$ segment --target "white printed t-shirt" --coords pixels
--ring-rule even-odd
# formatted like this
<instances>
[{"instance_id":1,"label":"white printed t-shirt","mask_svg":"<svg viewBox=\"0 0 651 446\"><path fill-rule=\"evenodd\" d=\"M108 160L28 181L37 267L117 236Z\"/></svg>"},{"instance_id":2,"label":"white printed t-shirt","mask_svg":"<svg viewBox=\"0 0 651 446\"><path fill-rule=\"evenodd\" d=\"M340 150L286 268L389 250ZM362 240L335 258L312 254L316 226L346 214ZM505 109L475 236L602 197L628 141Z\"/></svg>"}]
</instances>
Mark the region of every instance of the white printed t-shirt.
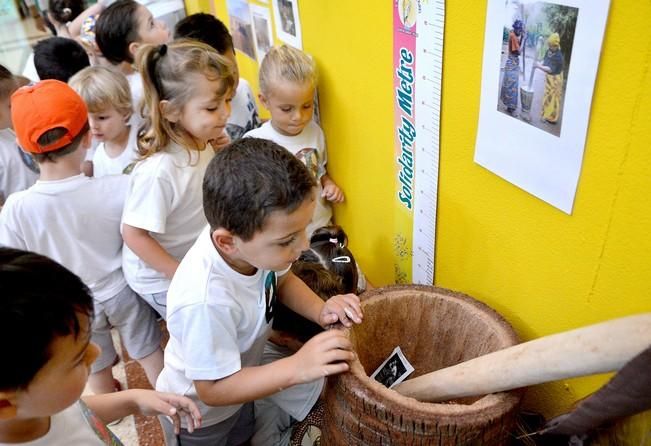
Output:
<instances>
[{"instance_id":1,"label":"white printed t-shirt","mask_svg":"<svg viewBox=\"0 0 651 446\"><path fill-rule=\"evenodd\" d=\"M0 130L0 207L10 194L15 192L25 190L34 184L38 178L37 166L33 159L26 153L22 151L17 144L14 132L10 129Z\"/></svg>"},{"instance_id":2,"label":"white printed t-shirt","mask_svg":"<svg viewBox=\"0 0 651 446\"><path fill-rule=\"evenodd\" d=\"M249 132L245 136L271 140L287 149L304 163L317 182L318 189L316 209L311 222L306 229L309 237L316 229L330 224L332 216L332 210L328 202L322 196L321 177L326 173L327 155L324 133L314 121L309 122L300 134L293 136L282 135L273 128L271 121L267 121L260 127Z\"/></svg>"},{"instance_id":3,"label":"white printed t-shirt","mask_svg":"<svg viewBox=\"0 0 651 446\"><path fill-rule=\"evenodd\" d=\"M21 443L4 443L0 442L0 446L102 446L113 445L117 446L122 444L103 424L90 410L85 407L82 402L79 401L60 412L50 417L50 427L48 432L44 436L32 441ZM96 432L90 423L94 424L99 432ZM86 416L93 419L87 420ZM85 416L84 411L89 415Z\"/></svg>"},{"instance_id":4,"label":"white printed t-shirt","mask_svg":"<svg viewBox=\"0 0 651 446\"><path fill-rule=\"evenodd\" d=\"M128 183L128 176L113 176L101 178L89 178L81 174L60 180L38 181L28 189L11 195L0 213L0 245L31 251L50 257L77 274L93 293L94 300L104 301L118 294L126 285L121 269L122 238L120 232L120 221Z\"/></svg>"},{"instance_id":5,"label":"white printed t-shirt","mask_svg":"<svg viewBox=\"0 0 651 446\"><path fill-rule=\"evenodd\" d=\"M156 153L137 163L131 174L122 223L149 231L151 236L173 257L179 261L183 258L207 223L203 210L202 195L203 176L210 161L214 155L214 151L209 147L202 151L189 151L173 143L167 150ZM170 281L163 274L149 266L125 245L123 253L123 271L128 283L135 292L142 294L151 294L167 291Z\"/></svg>"},{"instance_id":6,"label":"white printed t-shirt","mask_svg":"<svg viewBox=\"0 0 651 446\"><path fill-rule=\"evenodd\" d=\"M123 152L116 157L112 158L108 155L105 149L105 143L103 142L98 145L93 156L93 174L96 178L108 175L117 175L125 173L125 169L135 162L138 156L136 141L137 135L137 128L131 125L127 144Z\"/></svg>"},{"instance_id":7,"label":"white printed t-shirt","mask_svg":"<svg viewBox=\"0 0 651 446\"><path fill-rule=\"evenodd\" d=\"M191 398L197 403L202 414L202 427L217 424L236 413L242 404L216 407L208 406L201 402L197 395L193 380L218 380L229 376L245 367L260 365L265 343L270 333L276 294L276 279L286 273L288 269L277 273L261 270L250 276L244 275L234 270L225 262L212 243L207 226L181 263L174 276L167 295L167 326L170 336L164 355L165 364L156 384L156 390L181 394Z\"/></svg>"},{"instance_id":8,"label":"white printed t-shirt","mask_svg":"<svg viewBox=\"0 0 651 446\"><path fill-rule=\"evenodd\" d=\"M249 84L245 79L240 78L236 93L231 103L231 114L227 122L226 130L232 142L240 138L249 131L259 127L261 123L253 93Z\"/></svg>"}]
</instances>

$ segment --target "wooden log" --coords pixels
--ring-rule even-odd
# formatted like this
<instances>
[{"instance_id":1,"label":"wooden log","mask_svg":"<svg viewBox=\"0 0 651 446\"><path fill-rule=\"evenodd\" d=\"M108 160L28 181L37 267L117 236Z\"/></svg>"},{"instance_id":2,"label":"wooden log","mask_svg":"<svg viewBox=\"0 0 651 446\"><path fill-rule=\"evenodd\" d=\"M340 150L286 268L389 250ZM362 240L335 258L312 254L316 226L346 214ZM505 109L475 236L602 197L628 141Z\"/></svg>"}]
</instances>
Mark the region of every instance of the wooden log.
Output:
<instances>
[{"instance_id":1,"label":"wooden log","mask_svg":"<svg viewBox=\"0 0 651 446\"><path fill-rule=\"evenodd\" d=\"M470 396L482 395L568 378L615 371L651 345L651 313L647 313L613 320L541 338L498 351L403 382L394 388L399 393L423 401L435 402Z\"/></svg>"}]
</instances>

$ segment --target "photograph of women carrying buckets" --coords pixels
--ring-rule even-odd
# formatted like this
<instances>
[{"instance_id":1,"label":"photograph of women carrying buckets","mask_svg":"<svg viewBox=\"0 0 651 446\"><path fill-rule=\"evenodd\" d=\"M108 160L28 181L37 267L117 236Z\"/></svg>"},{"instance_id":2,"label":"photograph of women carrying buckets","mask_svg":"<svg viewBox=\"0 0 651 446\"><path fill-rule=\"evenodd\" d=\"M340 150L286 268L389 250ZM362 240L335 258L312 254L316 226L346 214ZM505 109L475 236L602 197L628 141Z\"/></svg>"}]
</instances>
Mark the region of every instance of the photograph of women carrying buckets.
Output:
<instances>
[{"instance_id":1,"label":"photograph of women carrying buckets","mask_svg":"<svg viewBox=\"0 0 651 446\"><path fill-rule=\"evenodd\" d=\"M563 107L578 13L578 8L544 2L532 2L506 1L502 51L502 57L499 95L497 109L502 112L556 136L560 135L562 125Z\"/></svg>"}]
</instances>

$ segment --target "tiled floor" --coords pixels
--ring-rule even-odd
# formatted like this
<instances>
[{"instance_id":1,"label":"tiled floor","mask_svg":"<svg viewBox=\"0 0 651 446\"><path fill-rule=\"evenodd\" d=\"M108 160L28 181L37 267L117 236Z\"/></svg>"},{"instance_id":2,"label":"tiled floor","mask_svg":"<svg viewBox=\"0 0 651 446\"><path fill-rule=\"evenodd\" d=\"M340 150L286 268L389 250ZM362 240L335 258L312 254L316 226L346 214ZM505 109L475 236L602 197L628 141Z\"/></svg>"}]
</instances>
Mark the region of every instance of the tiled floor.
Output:
<instances>
[{"instance_id":1,"label":"tiled floor","mask_svg":"<svg viewBox=\"0 0 651 446\"><path fill-rule=\"evenodd\" d=\"M0 63L10 70L13 74L22 74L26 61L32 50L32 45L39 40L50 36L50 34L39 31L31 18L21 19L17 11L13 8L0 8ZM13 2L4 2L5 5L13 6Z\"/></svg>"},{"instance_id":2,"label":"tiled floor","mask_svg":"<svg viewBox=\"0 0 651 446\"><path fill-rule=\"evenodd\" d=\"M164 442L161 429L158 421L156 417L129 416L114 424L109 427L125 446L163 446ZM130 358L122 348L117 332L113 329L114 344L118 353L122 359L113 369L114 377L120 381L123 389L134 388L151 388L148 382L143 370L136 361ZM91 390L87 387L83 394L92 394Z\"/></svg>"}]
</instances>

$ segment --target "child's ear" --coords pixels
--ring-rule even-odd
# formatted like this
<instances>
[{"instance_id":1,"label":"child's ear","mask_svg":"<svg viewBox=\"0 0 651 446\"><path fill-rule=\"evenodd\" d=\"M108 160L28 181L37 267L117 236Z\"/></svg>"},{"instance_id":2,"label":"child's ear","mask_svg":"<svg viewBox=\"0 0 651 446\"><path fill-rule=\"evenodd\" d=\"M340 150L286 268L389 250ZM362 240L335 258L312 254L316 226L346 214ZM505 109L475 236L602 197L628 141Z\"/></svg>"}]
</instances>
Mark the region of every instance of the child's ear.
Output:
<instances>
[{"instance_id":1,"label":"child's ear","mask_svg":"<svg viewBox=\"0 0 651 446\"><path fill-rule=\"evenodd\" d=\"M234 242L234 236L227 230L223 228L220 228L213 231L211 235L212 240L215 247L227 255L231 255L235 253L237 249Z\"/></svg>"},{"instance_id":2,"label":"child's ear","mask_svg":"<svg viewBox=\"0 0 651 446\"><path fill-rule=\"evenodd\" d=\"M268 102L266 97L263 93L259 93L258 96L259 99L262 105L267 109L269 109L269 107Z\"/></svg>"},{"instance_id":3,"label":"child's ear","mask_svg":"<svg viewBox=\"0 0 651 446\"><path fill-rule=\"evenodd\" d=\"M159 103L159 109L161 114L163 118L170 122L177 123L180 119L181 113L177 108L172 106L168 100L161 100Z\"/></svg>"},{"instance_id":4,"label":"child's ear","mask_svg":"<svg viewBox=\"0 0 651 446\"><path fill-rule=\"evenodd\" d=\"M139 48L140 48L141 42L134 42L136 41L132 42L128 45L128 50L131 56L131 59L134 60L136 59L136 55Z\"/></svg>"},{"instance_id":5,"label":"child's ear","mask_svg":"<svg viewBox=\"0 0 651 446\"><path fill-rule=\"evenodd\" d=\"M92 143L92 135L90 131L87 131L82 140L82 147L86 149L88 149L91 147Z\"/></svg>"},{"instance_id":6,"label":"child's ear","mask_svg":"<svg viewBox=\"0 0 651 446\"><path fill-rule=\"evenodd\" d=\"M0 420L7 420L16 417L17 412L16 399L16 391L0 391Z\"/></svg>"}]
</instances>

